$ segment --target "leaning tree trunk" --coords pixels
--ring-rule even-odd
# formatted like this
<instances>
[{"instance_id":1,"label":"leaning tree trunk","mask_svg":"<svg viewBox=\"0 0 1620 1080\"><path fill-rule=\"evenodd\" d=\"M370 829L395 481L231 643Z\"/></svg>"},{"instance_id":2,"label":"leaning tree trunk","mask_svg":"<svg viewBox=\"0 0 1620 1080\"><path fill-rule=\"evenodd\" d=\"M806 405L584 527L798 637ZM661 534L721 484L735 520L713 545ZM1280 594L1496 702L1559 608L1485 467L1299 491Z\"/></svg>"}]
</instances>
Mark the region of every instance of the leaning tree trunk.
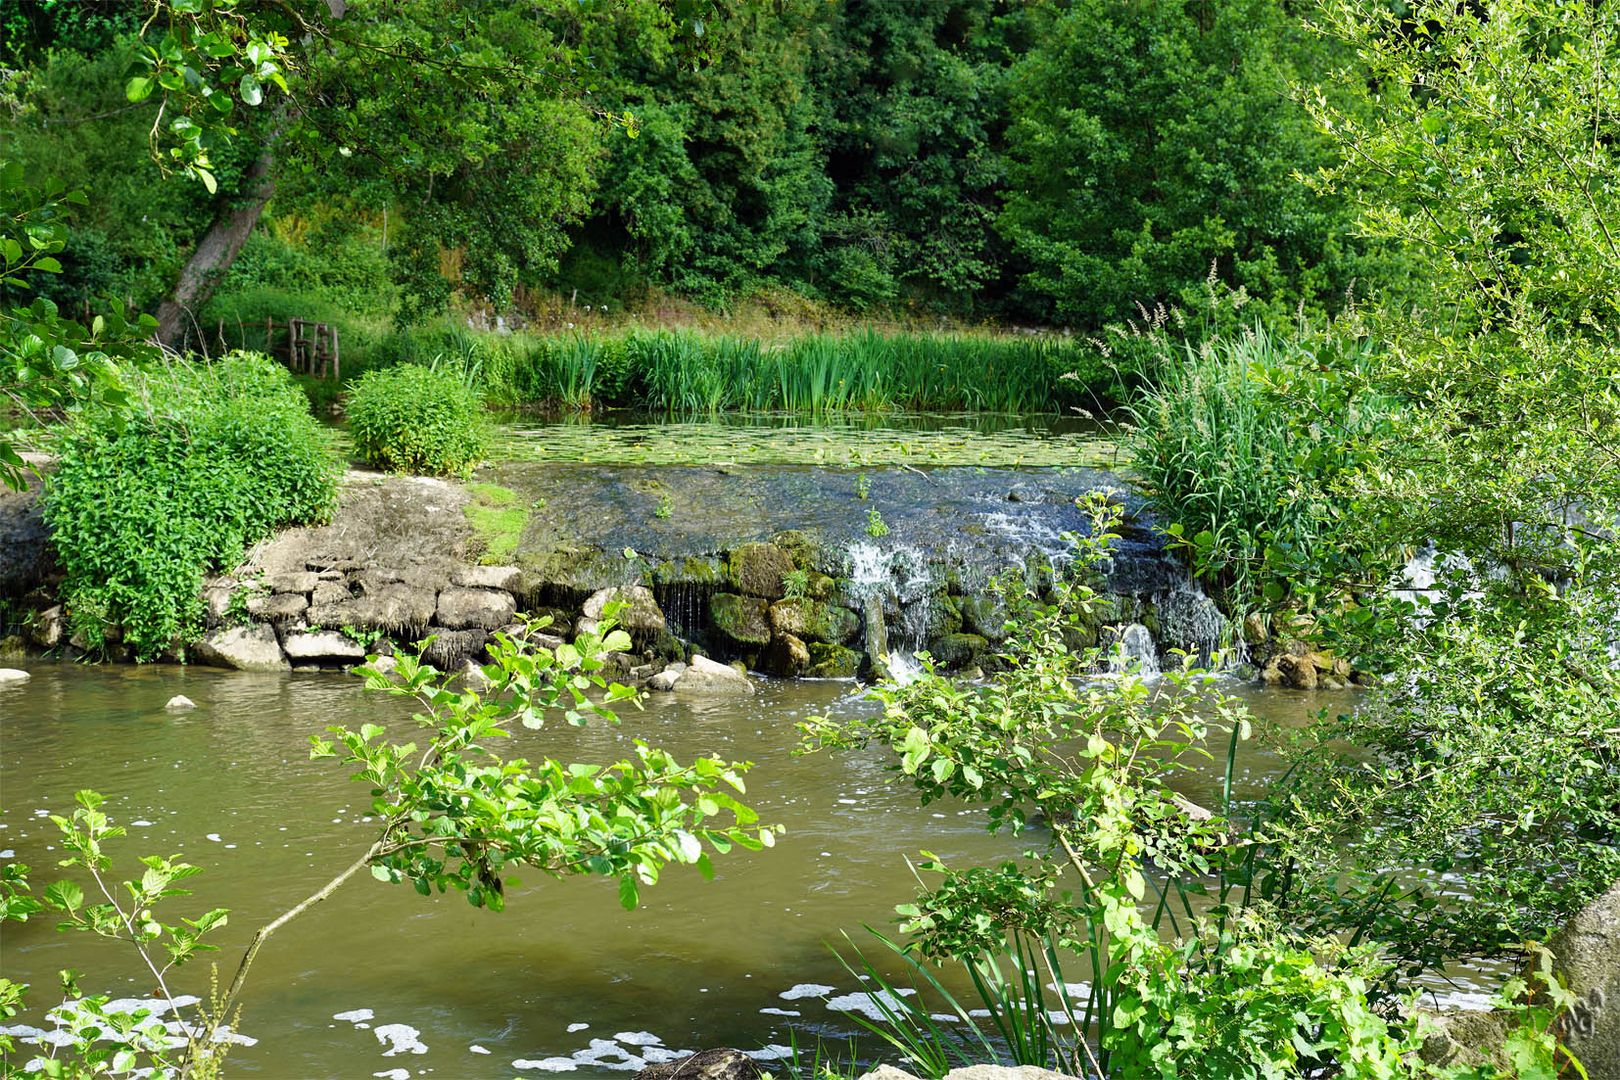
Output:
<instances>
[{"instance_id":1,"label":"leaning tree trunk","mask_svg":"<svg viewBox=\"0 0 1620 1080\"><path fill-rule=\"evenodd\" d=\"M240 194L222 205L185 265L171 296L162 302L157 311L157 338L166 345L176 348L190 326L195 326L193 311L208 299L219 279L233 263L274 190L273 154L268 143L246 174Z\"/></svg>"}]
</instances>

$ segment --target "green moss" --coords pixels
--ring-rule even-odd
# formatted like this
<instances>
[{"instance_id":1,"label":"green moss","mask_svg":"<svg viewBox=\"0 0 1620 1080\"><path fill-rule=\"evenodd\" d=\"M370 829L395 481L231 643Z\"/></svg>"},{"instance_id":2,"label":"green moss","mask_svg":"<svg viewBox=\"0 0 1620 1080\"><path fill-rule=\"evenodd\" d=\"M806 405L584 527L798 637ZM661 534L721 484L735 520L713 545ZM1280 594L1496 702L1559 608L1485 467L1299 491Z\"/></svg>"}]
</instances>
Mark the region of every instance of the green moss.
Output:
<instances>
[{"instance_id":1,"label":"green moss","mask_svg":"<svg viewBox=\"0 0 1620 1080\"><path fill-rule=\"evenodd\" d=\"M767 618L767 606L765 600L728 593L717 593L710 600L710 617L715 629L737 646L763 646L770 641L771 631Z\"/></svg>"},{"instance_id":2,"label":"green moss","mask_svg":"<svg viewBox=\"0 0 1620 1080\"><path fill-rule=\"evenodd\" d=\"M853 649L841 645L821 643L808 643L810 662L804 672L805 676L815 678L853 678L859 673L864 655Z\"/></svg>"},{"instance_id":3,"label":"green moss","mask_svg":"<svg viewBox=\"0 0 1620 1080\"><path fill-rule=\"evenodd\" d=\"M472 497L465 507L464 513L474 531L474 542L480 552L481 561L487 564L503 564L512 562L528 520L529 511L519 503L519 495L510 489L489 483L471 483L466 488Z\"/></svg>"}]
</instances>

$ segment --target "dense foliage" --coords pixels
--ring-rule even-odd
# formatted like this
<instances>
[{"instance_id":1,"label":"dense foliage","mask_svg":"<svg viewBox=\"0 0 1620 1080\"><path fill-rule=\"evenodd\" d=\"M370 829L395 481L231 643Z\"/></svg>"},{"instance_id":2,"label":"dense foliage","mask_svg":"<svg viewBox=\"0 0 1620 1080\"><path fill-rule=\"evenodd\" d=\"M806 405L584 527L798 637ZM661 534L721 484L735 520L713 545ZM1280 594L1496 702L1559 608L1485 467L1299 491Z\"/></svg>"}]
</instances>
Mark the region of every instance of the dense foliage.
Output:
<instances>
[{"instance_id":1,"label":"dense foliage","mask_svg":"<svg viewBox=\"0 0 1620 1080\"><path fill-rule=\"evenodd\" d=\"M265 226L248 241L260 253L226 287L287 286L286 264L309 254L327 266L311 280L351 280L386 265L389 287L370 293L375 311L408 320L452 298L500 309L546 290L616 308L663 289L721 306L753 294L795 293L851 310L902 309L959 316L1052 320L1092 328L1197 285L1213 260L1223 278L1287 309L1297 300L1334 305L1353 277L1383 274L1348 231L1344 198L1311 196L1291 179L1327 162L1287 85L1322 68L1334 50L1305 35L1281 0L1143 8L1123 0L1009 5L990 0L917 3L730 0L695 18L699 6L624 0L603 4L490 2L468 10L431 2L351 3L334 19L323 0L209 6L189 15L165 3L142 35L117 23L44 20L7 40L19 73L6 135L11 154L110 200L75 247L65 291L111 280L151 306L181 280L181 301L194 313L268 204ZM162 163L189 169L218 190L165 186L153 207L135 205L159 166L131 162L152 136ZM203 238L230 241L198 265L191 248ZM458 41L454 62L443 62L433 43ZM196 338L199 327L175 317L173 331Z\"/></svg>"},{"instance_id":2,"label":"dense foliage","mask_svg":"<svg viewBox=\"0 0 1620 1080\"><path fill-rule=\"evenodd\" d=\"M457 371L442 365L405 364L365 373L354 385L346 410L356 455L366 463L391 471L464 476L482 459L488 435L481 396Z\"/></svg>"},{"instance_id":3,"label":"dense foliage","mask_svg":"<svg viewBox=\"0 0 1620 1080\"><path fill-rule=\"evenodd\" d=\"M264 356L237 353L210 364L175 361L146 369L130 378L130 415L103 410L89 412L61 434L58 467L49 479L44 500L45 519L64 574L62 590L74 631L92 651L123 641L139 659L152 659L201 630L201 585L206 571L232 568L248 547L282 525L320 520L328 513L336 493L334 460L324 436L283 368Z\"/></svg>"}]
</instances>

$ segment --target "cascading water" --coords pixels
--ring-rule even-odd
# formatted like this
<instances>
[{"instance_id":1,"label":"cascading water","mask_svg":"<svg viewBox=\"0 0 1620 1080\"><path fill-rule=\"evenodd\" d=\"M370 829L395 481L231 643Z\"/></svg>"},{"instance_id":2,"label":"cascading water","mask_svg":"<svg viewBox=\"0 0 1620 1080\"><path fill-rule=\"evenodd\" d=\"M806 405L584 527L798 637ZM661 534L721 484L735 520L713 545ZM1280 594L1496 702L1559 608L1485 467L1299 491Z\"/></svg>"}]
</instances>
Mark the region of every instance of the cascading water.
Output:
<instances>
[{"instance_id":1,"label":"cascading water","mask_svg":"<svg viewBox=\"0 0 1620 1080\"><path fill-rule=\"evenodd\" d=\"M895 682L907 683L920 671L914 654L925 644L934 615L932 598L938 584L925 552L907 545L884 548L870 541L856 541L846 551L849 586L855 599L860 600L865 617L867 650ZM889 617L890 608L896 612L894 619Z\"/></svg>"}]
</instances>

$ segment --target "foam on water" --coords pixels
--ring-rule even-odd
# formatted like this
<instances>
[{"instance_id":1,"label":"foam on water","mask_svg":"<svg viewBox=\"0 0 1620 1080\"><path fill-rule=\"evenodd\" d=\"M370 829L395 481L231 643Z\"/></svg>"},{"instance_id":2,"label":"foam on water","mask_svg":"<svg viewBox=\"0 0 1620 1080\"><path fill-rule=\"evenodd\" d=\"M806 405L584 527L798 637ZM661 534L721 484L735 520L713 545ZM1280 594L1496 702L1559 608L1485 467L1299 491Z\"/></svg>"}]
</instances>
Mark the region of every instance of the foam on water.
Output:
<instances>
[{"instance_id":1,"label":"foam on water","mask_svg":"<svg viewBox=\"0 0 1620 1080\"><path fill-rule=\"evenodd\" d=\"M394 1056L404 1053L419 1055L428 1052L428 1046L420 1041L420 1031L408 1025L395 1023L377 1026L373 1032L379 1042L387 1047L383 1052L383 1056Z\"/></svg>"},{"instance_id":2,"label":"foam on water","mask_svg":"<svg viewBox=\"0 0 1620 1080\"><path fill-rule=\"evenodd\" d=\"M781 999L789 1001L815 997L824 997L835 992L837 988L829 985L809 983L796 985L778 995Z\"/></svg>"}]
</instances>

